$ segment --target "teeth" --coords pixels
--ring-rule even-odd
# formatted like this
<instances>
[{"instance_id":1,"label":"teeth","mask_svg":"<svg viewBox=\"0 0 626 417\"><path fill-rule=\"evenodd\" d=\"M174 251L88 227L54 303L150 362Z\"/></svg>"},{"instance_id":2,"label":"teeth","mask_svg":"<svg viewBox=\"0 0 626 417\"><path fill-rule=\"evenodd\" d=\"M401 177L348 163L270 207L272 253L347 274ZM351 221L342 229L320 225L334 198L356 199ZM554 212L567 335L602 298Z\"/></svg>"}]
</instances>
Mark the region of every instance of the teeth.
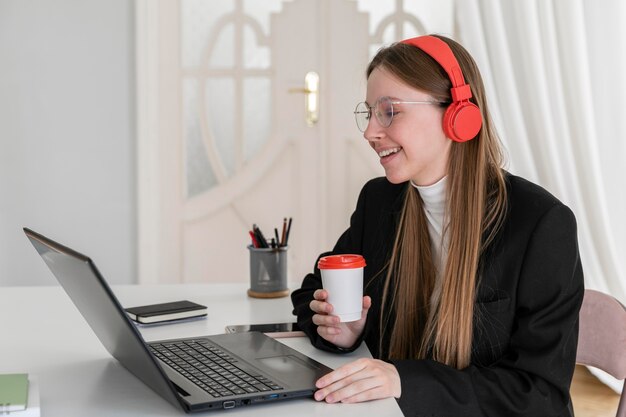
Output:
<instances>
[{"instance_id":1,"label":"teeth","mask_svg":"<svg viewBox=\"0 0 626 417\"><path fill-rule=\"evenodd\" d=\"M378 155L381 157L384 157L389 155L395 153L399 152L401 148L391 148L393 149L389 149L381 151Z\"/></svg>"}]
</instances>

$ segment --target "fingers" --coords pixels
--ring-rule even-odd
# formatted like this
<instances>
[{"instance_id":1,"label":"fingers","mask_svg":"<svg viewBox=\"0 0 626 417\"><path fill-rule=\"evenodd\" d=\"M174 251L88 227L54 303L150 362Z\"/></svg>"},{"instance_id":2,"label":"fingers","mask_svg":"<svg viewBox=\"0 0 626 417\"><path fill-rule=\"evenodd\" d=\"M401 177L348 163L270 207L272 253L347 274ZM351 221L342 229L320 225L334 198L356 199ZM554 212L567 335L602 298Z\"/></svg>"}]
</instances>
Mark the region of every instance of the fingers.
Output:
<instances>
[{"instance_id":1,"label":"fingers","mask_svg":"<svg viewBox=\"0 0 626 417\"><path fill-rule=\"evenodd\" d=\"M363 297L363 307L361 319L357 321L346 323L342 323L339 317L332 314L334 309L332 305L326 301L329 293L323 289L318 289L313 293L314 299L310 302L309 306L315 314L312 317L312 322L317 326L317 333L324 339L338 346L347 348L354 345L363 330L367 314L372 302L369 296Z\"/></svg>"},{"instance_id":2,"label":"fingers","mask_svg":"<svg viewBox=\"0 0 626 417\"><path fill-rule=\"evenodd\" d=\"M326 300L328 296L328 292L326 290L322 289L319 289L314 292L313 297L317 300Z\"/></svg>"},{"instance_id":3,"label":"fingers","mask_svg":"<svg viewBox=\"0 0 626 417\"><path fill-rule=\"evenodd\" d=\"M358 372L363 370L367 365L367 359L360 359L355 361L348 364L342 366L322 377L316 382L316 388L323 388L328 386L332 384L345 379Z\"/></svg>"},{"instance_id":4,"label":"fingers","mask_svg":"<svg viewBox=\"0 0 626 417\"><path fill-rule=\"evenodd\" d=\"M363 308L362 313L361 320L364 321L367 315L372 303L371 297L367 296L364 296L363 299Z\"/></svg>"},{"instance_id":5,"label":"fingers","mask_svg":"<svg viewBox=\"0 0 626 417\"><path fill-rule=\"evenodd\" d=\"M333 309L331 304L325 302L314 300L310 302L309 306L312 311L319 314L330 314Z\"/></svg>"},{"instance_id":6,"label":"fingers","mask_svg":"<svg viewBox=\"0 0 626 417\"><path fill-rule=\"evenodd\" d=\"M369 359L361 359L343 366L319 379L316 384L319 389L315 394L315 399L319 401L323 400L329 403L341 402L348 403L367 401L381 398L394 397L399 398L401 391L399 375L394 365L379 360Z\"/></svg>"},{"instance_id":7,"label":"fingers","mask_svg":"<svg viewBox=\"0 0 626 417\"><path fill-rule=\"evenodd\" d=\"M320 336L325 339L332 342L335 340L335 337L341 334L341 330L336 326L340 325L340 319L336 316L330 315L333 310L333 306L325 301L328 295L327 291L323 289L319 289L314 292L314 299L310 303L310 307L313 312L318 313L313 315L312 320L313 323L318 326L317 331Z\"/></svg>"},{"instance_id":8,"label":"fingers","mask_svg":"<svg viewBox=\"0 0 626 417\"><path fill-rule=\"evenodd\" d=\"M314 295L314 300L311 301L309 306L313 312L320 314L329 314L333 311L332 305L325 301L328 295L327 291L323 290L324 289L319 289L314 292L313 297Z\"/></svg>"},{"instance_id":9,"label":"fingers","mask_svg":"<svg viewBox=\"0 0 626 417\"><path fill-rule=\"evenodd\" d=\"M316 314L312 316L312 321L315 325L320 326L336 326L340 324L340 318L337 316L318 314Z\"/></svg>"},{"instance_id":10,"label":"fingers","mask_svg":"<svg viewBox=\"0 0 626 417\"><path fill-rule=\"evenodd\" d=\"M358 381L339 389L325 397L324 401L328 403L335 403L339 402L344 403L355 403L390 397L389 395L385 395L385 389L373 378L370 378Z\"/></svg>"},{"instance_id":11,"label":"fingers","mask_svg":"<svg viewBox=\"0 0 626 417\"><path fill-rule=\"evenodd\" d=\"M342 338L341 337L343 333L341 328L335 326L331 326L319 325L317 328L317 332L321 337L330 342L337 345L342 344L341 342Z\"/></svg>"},{"instance_id":12,"label":"fingers","mask_svg":"<svg viewBox=\"0 0 626 417\"><path fill-rule=\"evenodd\" d=\"M310 303L310 307L314 312L319 313L324 313L328 314L332 313L333 309L332 305L326 302L328 295L327 291L323 289L318 289L313 293L314 299ZM363 296L363 310L366 312L371 307L372 301L370 296Z\"/></svg>"}]
</instances>

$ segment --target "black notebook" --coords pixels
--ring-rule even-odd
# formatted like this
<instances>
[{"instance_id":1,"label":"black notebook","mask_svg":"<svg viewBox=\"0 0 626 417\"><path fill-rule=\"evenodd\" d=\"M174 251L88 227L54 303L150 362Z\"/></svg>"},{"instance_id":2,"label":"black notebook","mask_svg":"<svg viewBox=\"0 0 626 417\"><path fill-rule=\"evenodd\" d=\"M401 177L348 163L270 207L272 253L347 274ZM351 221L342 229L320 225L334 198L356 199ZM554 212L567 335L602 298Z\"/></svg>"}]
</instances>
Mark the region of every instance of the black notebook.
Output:
<instances>
[{"instance_id":1,"label":"black notebook","mask_svg":"<svg viewBox=\"0 0 626 417\"><path fill-rule=\"evenodd\" d=\"M156 304L141 306L126 308L125 311L131 319L140 323L154 323L177 320L195 317L207 316L207 307L187 300L173 302Z\"/></svg>"}]
</instances>

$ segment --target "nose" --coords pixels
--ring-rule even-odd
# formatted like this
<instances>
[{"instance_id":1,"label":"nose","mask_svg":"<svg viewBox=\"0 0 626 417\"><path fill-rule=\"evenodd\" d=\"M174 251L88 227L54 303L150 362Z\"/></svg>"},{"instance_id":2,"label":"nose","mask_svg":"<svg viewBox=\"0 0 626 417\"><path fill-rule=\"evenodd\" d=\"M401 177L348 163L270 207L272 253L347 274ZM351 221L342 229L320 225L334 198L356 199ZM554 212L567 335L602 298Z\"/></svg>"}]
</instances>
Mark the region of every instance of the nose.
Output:
<instances>
[{"instance_id":1,"label":"nose","mask_svg":"<svg viewBox=\"0 0 626 417\"><path fill-rule=\"evenodd\" d=\"M380 141L384 133L384 129L383 128L376 117L370 117L367 127L363 133L363 137L369 142L375 142Z\"/></svg>"}]
</instances>

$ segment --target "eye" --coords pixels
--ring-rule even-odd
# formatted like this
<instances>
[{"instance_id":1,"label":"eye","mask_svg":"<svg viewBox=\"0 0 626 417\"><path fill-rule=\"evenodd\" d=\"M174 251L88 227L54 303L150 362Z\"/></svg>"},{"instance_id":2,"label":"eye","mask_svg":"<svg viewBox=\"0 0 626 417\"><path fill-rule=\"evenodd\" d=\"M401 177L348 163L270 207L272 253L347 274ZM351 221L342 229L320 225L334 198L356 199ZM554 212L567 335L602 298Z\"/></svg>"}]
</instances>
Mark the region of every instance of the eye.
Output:
<instances>
[{"instance_id":1,"label":"eye","mask_svg":"<svg viewBox=\"0 0 626 417\"><path fill-rule=\"evenodd\" d=\"M379 100L377 111L378 117L381 117L387 120L391 120L394 115L394 109L393 104L389 98L384 97Z\"/></svg>"},{"instance_id":2,"label":"eye","mask_svg":"<svg viewBox=\"0 0 626 417\"><path fill-rule=\"evenodd\" d=\"M383 118L387 120L388 120L392 119L395 114L397 113L392 106L386 106L385 107L378 111L378 115Z\"/></svg>"}]
</instances>

